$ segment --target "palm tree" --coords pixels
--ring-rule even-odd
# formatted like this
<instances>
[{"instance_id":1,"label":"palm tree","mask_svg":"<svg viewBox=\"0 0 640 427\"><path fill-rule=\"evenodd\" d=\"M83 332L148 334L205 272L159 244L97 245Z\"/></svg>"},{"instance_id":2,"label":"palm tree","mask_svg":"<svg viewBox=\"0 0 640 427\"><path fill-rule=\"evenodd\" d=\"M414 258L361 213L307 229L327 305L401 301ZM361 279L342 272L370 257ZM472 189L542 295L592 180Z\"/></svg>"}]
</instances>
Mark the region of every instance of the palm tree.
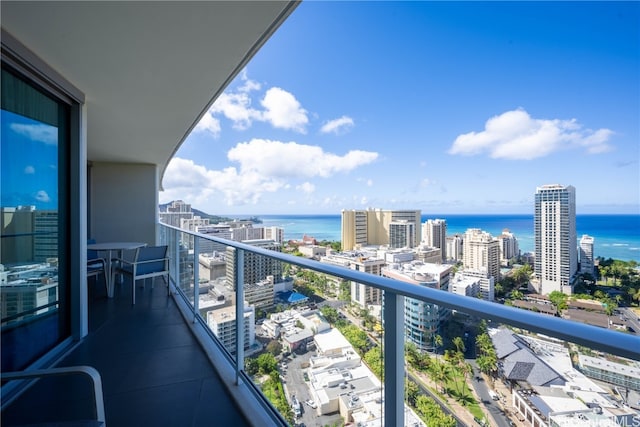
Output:
<instances>
[{"instance_id":1,"label":"palm tree","mask_svg":"<svg viewBox=\"0 0 640 427\"><path fill-rule=\"evenodd\" d=\"M442 389L441 393L447 393L447 390L445 386L447 381L451 378L451 372L448 364L447 364L438 358L434 358L436 359L430 364L429 368L429 372L432 378L436 383L441 385Z\"/></svg>"},{"instance_id":2,"label":"palm tree","mask_svg":"<svg viewBox=\"0 0 640 427\"><path fill-rule=\"evenodd\" d=\"M456 349L456 352L462 354L466 351L466 348L463 339L460 337L455 337L452 341L452 342Z\"/></svg>"}]
</instances>

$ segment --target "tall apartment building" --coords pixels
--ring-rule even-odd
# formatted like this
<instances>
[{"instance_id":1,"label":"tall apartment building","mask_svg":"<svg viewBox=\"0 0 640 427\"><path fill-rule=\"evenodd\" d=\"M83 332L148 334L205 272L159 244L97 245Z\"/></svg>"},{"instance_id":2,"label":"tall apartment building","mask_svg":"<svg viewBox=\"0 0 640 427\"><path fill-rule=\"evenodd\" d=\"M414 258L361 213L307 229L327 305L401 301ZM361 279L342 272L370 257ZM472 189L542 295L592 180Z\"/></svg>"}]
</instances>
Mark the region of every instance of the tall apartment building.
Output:
<instances>
[{"instance_id":1,"label":"tall apartment building","mask_svg":"<svg viewBox=\"0 0 640 427\"><path fill-rule=\"evenodd\" d=\"M500 280L500 246L498 240L489 233L476 228L471 228L466 231L464 241L463 264L465 269L477 270L486 273L488 277L493 277L495 281Z\"/></svg>"},{"instance_id":2,"label":"tall apartment building","mask_svg":"<svg viewBox=\"0 0 640 427\"><path fill-rule=\"evenodd\" d=\"M381 275L381 270L386 264L386 260L377 256L373 252L353 251L345 251L347 252L334 253L321 257L320 262L328 264L335 265L375 275ZM352 281L350 285L351 291L351 301L364 308L371 305L382 306L382 290L380 289Z\"/></svg>"},{"instance_id":3,"label":"tall apartment building","mask_svg":"<svg viewBox=\"0 0 640 427\"><path fill-rule=\"evenodd\" d=\"M464 239L464 235L456 234L452 236L447 236L446 241L446 250L447 260L451 260L457 262L462 260L463 255Z\"/></svg>"},{"instance_id":4,"label":"tall apartment building","mask_svg":"<svg viewBox=\"0 0 640 427\"><path fill-rule=\"evenodd\" d=\"M594 237L587 235L582 235L580 242L579 258L580 266L580 273L585 274L594 274Z\"/></svg>"},{"instance_id":5,"label":"tall apartment building","mask_svg":"<svg viewBox=\"0 0 640 427\"><path fill-rule=\"evenodd\" d=\"M411 248L415 247L417 242L416 237L416 223L403 220L401 221L395 221L389 224L389 248Z\"/></svg>"},{"instance_id":6,"label":"tall apartment building","mask_svg":"<svg viewBox=\"0 0 640 427\"><path fill-rule=\"evenodd\" d=\"M269 276L273 276L274 283L281 282L283 269L282 262L269 257L253 253L244 252L244 284L254 284L263 281ZM235 248L231 247L227 247L225 256L226 264L226 272L227 284L235 288L236 279L235 268ZM250 245L274 251L281 252L281 245L271 240L249 240L242 242Z\"/></svg>"},{"instance_id":7,"label":"tall apartment building","mask_svg":"<svg viewBox=\"0 0 640 427\"><path fill-rule=\"evenodd\" d=\"M230 228L227 224L209 224L209 225L197 227L196 231L202 234L210 235L210 236L228 240L232 240L232 232ZM216 252L225 252L227 247L226 244L204 239L200 239L199 244L200 253L212 254Z\"/></svg>"},{"instance_id":8,"label":"tall apartment building","mask_svg":"<svg viewBox=\"0 0 640 427\"><path fill-rule=\"evenodd\" d=\"M211 330L224 346L232 355L236 353L236 339L237 335L236 328L236 306L232 305L207 312L207 324ZM248 349L255 344L255 308L245 303L243 309L244 325L244 350Z\"/></svg>"},{"instance_id":9,"label":"tall apartment building","mask_svg":"<svg viewBox=\"0 0 640 427\"><path fill-rule=\"evenodd\" d=\"M420 351L435 351L435 337L439 332L440 327L448 318L450 311L444 307L411 298L405 297L404 310L404 319L405 339L415 344ZM382 276L387 277L417 286L424 286L435 289L448 290L453 267L445 264L422 264L417 262L400 265L382 269Z\"/></svg>"},{"instance_id":10,"label":"tall apartment building","mask_svg":"<svg viewBox=\"0 0 640 427\"><path fill-rule=\"evenodd\" d=\"M394 222L405 221L415 224L416 242L421 241L420 228L416 226L421 222L421 210L393 210L371 209L364 210L342 210L341 233L341 237L342 249L346 251L352 250L360 246L373 245L390 245L390 224Z\"/></svg>"},{"instance_id":11,"label":"tall apartment building","mask_svg":"<svg viewBox=\"0 0 640 427\"><path fill-rule=\"evenodd\" d=\"M159 218L160 222L176 227L180 227L182 219L192 219L194 215L193 212L170 212L159 212Z\"/></svg>"},{"instance_id":12,"label":"tall apartment building","mask_svg":"<svg viewBox=\"0 0 640 427\"><path fill-rule=\"evenodd\" d=\"M519 248L517 239L508 229L504 229L501 235L497 237L499 242L500 250L500 261L501 265L508 265L509 261L514 258L518 257L519 253Z\"/></svg>"},{"instance_id":13,"label":"tall apartment building","mask_svg":"<svg viewBox=\"0 0 640 427\"><path fill-rule=\"evenodd\" d=\"M260 238L271 240L281 244L284 243L284 228L273 226L268 227L256 227L258 228L262 228L263 234Z\"/></svg>"},{"instance_id":14,"label":"tall apartment building","mask_svg":"<svg viewBox=\"0 0 640 427\"><path fill-rule=\"evenodd\" d=\"M166 207L166 212L171 213L192 213L192 209L190 204L186 203L181 200L176 200Z\"/></svg>"},{"instance_id":15,"label":"tall apartment building","mask_svg":"<svg viewBox=\"0 0 640 427\"><path fill-rule=\"evenodd\" d=\"M575 190L574 186L564 186L555 184L537 187L535 195L534 234L535 262L534 270L540 293L546 295L554 291L559 291L571 295L574 277L577 270L577 258L576 213Z\"/></svg>"},{"instance_id":16,"label":"tall apartment building","mask_svg":"<svg viewBox=\"0 0 640 427\"><path fill-rule=\"evenodd\" d=\"M469 269L464 269L458 272L458 274L465 278L478 279L478 292L476 296L487 301L494 301L495 297L495 283L496 281L493 276L488 276L486 272L477 270Z\"/></svg>"},{"instance_id":17,"label":"tall apartment building","mask_svg":"<svg viewBox=\"0 0 640 427\"><path fill-rule=\"evenodd\" d=\"M199 227L205 227L211 224L209 218L202 218L199 216L194 216L191 218L180 218L180 228L191 231L197 231Z\"/></svg>"},{"instance_id":18,"label":"tall apartment building","mask_svg":"<svg viewBox=\"0 0 640 427\"><path fill-rule=\"evenodd\" d=\"M428 246L438 248L441 250L441 262L445 262L447 259L447 224L445 219L429 219L422 224L422 242Z\"/></svg>"},{"instance_id":19,"label":"tall apartment building","mask_svg":"<svg viewBox=\"0 0 640 427\"><path fill-rule=\"evenodd\" d=\"M37 262L45 262L54 257L57 261L59 251L58 230L58 210L36 210L33 212L34 218L34 260Z\"/></svg>"}]
</instances>

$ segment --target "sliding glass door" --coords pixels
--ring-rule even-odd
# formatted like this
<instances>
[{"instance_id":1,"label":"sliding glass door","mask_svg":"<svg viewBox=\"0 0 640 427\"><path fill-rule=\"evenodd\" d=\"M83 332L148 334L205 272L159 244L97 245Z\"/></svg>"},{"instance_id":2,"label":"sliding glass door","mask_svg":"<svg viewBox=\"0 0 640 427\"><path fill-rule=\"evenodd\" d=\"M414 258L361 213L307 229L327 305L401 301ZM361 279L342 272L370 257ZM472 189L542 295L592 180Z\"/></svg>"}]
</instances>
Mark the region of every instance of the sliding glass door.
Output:
<instances>
[{"instance_id":1,"label":"sliding glass door","mask_svg":"<svg viewBox=\"0 0 640 427\"><path fill-rule=\"evenodd\" d=\"M0 203L1 244L0 249L0 306L2 339L1 370L8 371L24 369L71 335L70 319L69 212L70 105L34 81L3 63L1 96Z\"/></svg>"}]
</instances>

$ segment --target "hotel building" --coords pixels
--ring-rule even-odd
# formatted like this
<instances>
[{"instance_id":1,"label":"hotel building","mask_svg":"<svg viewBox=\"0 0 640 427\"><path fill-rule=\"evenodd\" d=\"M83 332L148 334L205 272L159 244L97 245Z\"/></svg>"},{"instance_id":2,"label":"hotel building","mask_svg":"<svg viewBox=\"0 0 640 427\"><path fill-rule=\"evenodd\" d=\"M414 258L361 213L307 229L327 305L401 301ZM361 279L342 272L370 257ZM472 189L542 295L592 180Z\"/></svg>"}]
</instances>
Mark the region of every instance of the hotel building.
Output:
<instances>
[{"instance_id":1,"label":"hotel building","mask_svg":"<svg viewBox=\"0 0 640 427\"><path fill-rule=\"evenodd\" d=\"M564 186L555 184L537 187L535 195L534 234L535 259L534 270L536 276L538 289L535 290L544 296L554 291L559 291L570 295L572 291L572 283L577 269L578 261L576 229L576 213L575 190L574 186Z\"/></svg>"},{"instance_id":2,"label":"hotel building","mask_svg":"<svg viewBox=\"0 0 640 427\"><path fill-rule=\"evenodd\" d=\"M431 247L439 248L441 252L441 262L447 261L447 238L446 234L447 228L446 220L442 219L429 219L422 224L422 242Z\"/></svg>"},{"instance_id":3,"label":"hotel building","mask_svg":"<svg viewBox=\"0 0 640 427\"><path fill-rule=\"evenodd\" d=\"M594 238L588 235L583 235L580 240L579 258L580 266L580 273L594 275Z\"/></svg>"},{"instance_id":4,"label":"hotel building","mask_svg":"<svg viewBox=\"0 0 640 427\"><path fill-rule=\"evenodd\" d=\"M477 270L485 273L487 277L493 277L496 281L500 279L500 248L499 241L488 233L476 228L471 228L466 231L464 241L463 264L465 269Z\"/></svg>"},{"instance_id":5,"label":"hotel building","mask_svg":"<svg viewBox=\"0 0 640 427\"><path fill-rule=\"evenodd\" d=\"M341 235L342 249L346 251L352 250L358 247L369 245L389 245L391 224L402 221L413 223L415 227L415 241L418 242L421 240L419 224L421 220L421 210L394 210L368 209L366 210L342 210L341 231Z\"/></svg>"}]
</instances>

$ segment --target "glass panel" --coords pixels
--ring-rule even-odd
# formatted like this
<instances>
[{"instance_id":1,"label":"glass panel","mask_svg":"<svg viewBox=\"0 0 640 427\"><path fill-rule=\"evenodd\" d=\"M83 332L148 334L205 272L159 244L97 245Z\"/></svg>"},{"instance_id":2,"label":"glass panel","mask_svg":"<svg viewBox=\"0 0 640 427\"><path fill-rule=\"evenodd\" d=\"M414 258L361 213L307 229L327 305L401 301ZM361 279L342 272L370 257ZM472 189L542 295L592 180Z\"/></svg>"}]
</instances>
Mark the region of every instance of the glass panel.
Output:
<instances>
[{"instance_id":1,"label":"glass panel","mask_svg":"<svg viewBox=\"0 0 640 427\"><path fill-rule=\"evenodd\" d=\"M179 234L178 255L178 264L177 281L178 287L184 294L186 299L193 305L194 301L194 242L194 238L192 234L180 232Z\"/></svg>"},{"instance_id":2,"label":"glass panel","mask_svg":"<svg viewBox=\"0 0 640 427\"><path fill-rule=\"evenodd\" d=\"M2 78L0 210L1 216L0 280L2 328L2 371L21 370L70 335L68 296L69 298L68 261L61 255L68 253L65 229L69 183L67 162L69 143L68 130L69 108L46 95L3 68Z\"/></svg>"}]
</instances>

